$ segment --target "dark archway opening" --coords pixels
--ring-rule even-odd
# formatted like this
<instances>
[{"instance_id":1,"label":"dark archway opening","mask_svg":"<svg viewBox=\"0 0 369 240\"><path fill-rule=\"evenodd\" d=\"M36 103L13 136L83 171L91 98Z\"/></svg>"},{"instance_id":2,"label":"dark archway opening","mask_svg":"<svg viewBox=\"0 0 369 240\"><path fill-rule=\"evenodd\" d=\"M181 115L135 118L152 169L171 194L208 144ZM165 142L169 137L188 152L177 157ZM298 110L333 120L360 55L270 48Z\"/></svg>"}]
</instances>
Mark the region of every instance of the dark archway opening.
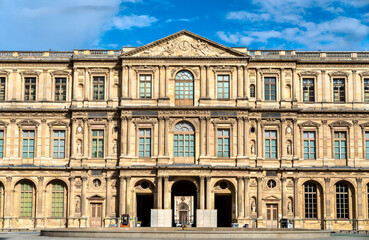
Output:
<instances>
[{"instance_id":1,"label":"dark archway opening","mask_svg":"<svg viewBox=\"0 0 369 240\"><path fill-rule=\"evenodd\" d=\"M231 227L232 219L232 195L220 195L216 194L215 197L215 208L217 211L217 226L220 227Z\"/></svg>"},{"instance_id":2,"label":"dark archway opening","mask_svg":"<svg viewBox=\"0 0 369 240\"><path fill-rule=\"evenodd\" d=\"M187 220L188 222L192 222L194 224L191 226L196 226L196 220L197 198L197 189L195 184L189 181L185 180L181 180L173 184L172 188L171 203L173 222L173 226L176 226L176 221L177 223L180 217L178 213L176 217L175 208L176 201L175 203L175 197L191 197L192 195L193 199L192 203L194 204L189 204L188 209L188 211L193 212L190 214L189 212ZM180 206L180 204L178 204L178 209Z\"/></svg>"},{"instance_id":3,"label":"dark archway opening","mask_svg":"<svg viewBox=\"0 0 369 240\"><path fill-rule=\"evenodd\" d=\"M138 194L136 195L137 207L137 215L138 221L141 221L141 226L144 227L150 227L151 213L151 209L155 208L154 207L154 198L152 194Z\"/></svg>"}]
</instances>

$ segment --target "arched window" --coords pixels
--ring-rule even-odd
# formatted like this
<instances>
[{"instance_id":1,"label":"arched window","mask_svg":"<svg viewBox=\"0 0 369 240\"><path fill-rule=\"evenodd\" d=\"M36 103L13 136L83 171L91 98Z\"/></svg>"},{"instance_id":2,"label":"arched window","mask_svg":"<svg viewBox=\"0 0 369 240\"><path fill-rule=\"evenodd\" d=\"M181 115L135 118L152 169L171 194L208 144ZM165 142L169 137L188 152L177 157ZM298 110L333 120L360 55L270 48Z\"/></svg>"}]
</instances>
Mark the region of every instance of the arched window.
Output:
<instances>
[{"instance_id":1,"label":"arched window","mask_svg":"<svg viewBox=\"0 0 369 240\"><path fill-rule=\"evenodd\" d=\"M187 71L188 70L184 70L177 73L175 79L175 95L176 105L193 105L193 101L194 83L193 85L194 78L191 72Z\"/></svg>"},{"instance_id":2,"label":"arched window","mask_svg":"<svg viewBox=\"0 0 369 240\"><path fill-rule=\"evenodd\" d=\"M252 84L250 86L250 98L255 98L255 86L256 85Z\"/></svg>"},{"instance_id":3,"label":"arched window","mask_svg":"<svg viewBox=\"0 0 369 240\"><path fill-rule=\"evenodd\" d=\"M20 197L20 217L32 217L33 211L33 204L34 198L33 200L34 195L33 191L33 187L31 184L31 183L26 182L22 182L20 188L21 186Z\"/></svg>"},{"instance_id":4,"label":"arched window","mask_svg":"<svg viewBox=\"0 0 369 240\"><path fill-rule=\"evenodd\" d=\"M305 192L304 194L305 196L305 218L317 218L317 201L318 203L317 196L318 198L317 192L317 188L316 184L309 182L310 183L306 183L304 188Z\"/></svg>"},{"instance_id":5,"label":"arched window","mask_svg":"<svg viewBox=\"0 0 369 240\"><path fill-rule=\"evenodd\" d=\"M336 186L336 210L337 218L340 219L348 219L349 217L349 196L348 185L345 183L337 183Z\"/></svg>"},{"instance_id":6,"label":"arched window","mask_svg":"<svg viewBox=\"0 0 369 240\"><path fill-rule=\"evenodd\" d=\"M181 122L177 124L176 125L174 129L174 157L194 157L195 155L195 141L194 130L191 124L190 124L186 122Z\"/></svg>"},{"instance_id":7,"label":"arched window","mask_svg":"<svg viewBox=\"0 0 369 240\"><path fill-rule=\"evenodd\" d=\"M64 185L60 183L52 183L52 201L51 216L54 217L63 217L64 215Z\"/></svg>"}]
</instances>

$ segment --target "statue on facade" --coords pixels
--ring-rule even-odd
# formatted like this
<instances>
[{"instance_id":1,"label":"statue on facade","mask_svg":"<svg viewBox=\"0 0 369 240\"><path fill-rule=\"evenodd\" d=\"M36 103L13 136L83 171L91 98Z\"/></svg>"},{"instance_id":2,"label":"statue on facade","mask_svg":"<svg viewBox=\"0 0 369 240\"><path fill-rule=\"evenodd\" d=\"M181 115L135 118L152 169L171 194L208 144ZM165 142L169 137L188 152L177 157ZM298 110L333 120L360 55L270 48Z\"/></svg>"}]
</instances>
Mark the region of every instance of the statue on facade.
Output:
<instances>
[{"instance_id":1,"label":"statue on facade","mask_svg":"<svg viewBox=\"0 0 369 240\"><path fill-rule=\"evenodd\" d=\"M252 213L255 213L256 211L256 207L255 200L252 200L251 207Z\"/></svg>"},{"instance_id":2,"label":"statue on facade","mask_svg":"<svg viewBox=\"0 0 369 240\"><path fill-rule=\"evenodd\" d=\"M81 154L81 150L82 146L81 141L77 141L77 153L80 154Z\"/></svg>"},{"instance_id":3,"label":"statue on facade","mask_svg":"<svg viewBox=\"0 0 369 240\"><path fill-rule=\"evenodd\" d=\"M251 146L251 154L254 155L255 153L255 148L253 143Z\"/></svg>"},{"instance_id":4,"label":"statue on facade","mask_svg":"<svg viewBox=\"0 0 369 240\"><path fill-rule=\"evenodd\" d=\"M290 155L291 155L291 145L289 142L287 145L287 154Z\"/></svg>"},{"instance_id":5,"label":"statue on facade","mask_svg":"<svg viewBox=\"0 0 369 240\"><path fill-rule=\"evenodd\" d=\"M288 213L292 213L292 205L291 200L289 200L287 206Z\"/></svg>"},{"instance_id":6,"label":"statue on facade","mask_svg":"<svg viewBox=\"0 0 369 240\"><path fill-rule=\"evenodd\" d=\"M75 211L76 213L80 213L80 200L78 196L76 198L76 202Z\"/></svg>"},{"instance_id":7,"label":"statue on facade","mask_svg":"<svg viewBox=\"0 0 369 240\"><path fill-rule=\"evenodd\" d=\"M116 155L117 153L117 146L116 141L114 141L113 148L113 154Z\"/></svg>"}]
</instances>

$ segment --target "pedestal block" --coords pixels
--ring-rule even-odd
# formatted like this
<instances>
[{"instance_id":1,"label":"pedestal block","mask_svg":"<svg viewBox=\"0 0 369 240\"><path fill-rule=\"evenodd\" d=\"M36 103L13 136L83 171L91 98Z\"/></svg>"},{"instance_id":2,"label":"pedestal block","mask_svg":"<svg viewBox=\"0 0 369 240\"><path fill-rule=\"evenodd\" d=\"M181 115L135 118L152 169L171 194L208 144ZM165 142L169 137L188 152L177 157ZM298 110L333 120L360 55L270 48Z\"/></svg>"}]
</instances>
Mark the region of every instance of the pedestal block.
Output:
<instances>
[{"instance_id":1,"label":"pedestal block","mask_svg":"<svg viewBox=\"0 0 369 240\"><path fill-rule=\"evenodd\" d=\"M151 227L172 227L172 210L170 209L151 209Z\"/></svg>"},{"instance_id":2,"label":"pedestal block","mask_svg":"<svg viewBox=\"0 0 369 240\"><path fill-rule=\"evenodd\" d=\"M197 209L196 212L196 226L199 227L217 227L217 210L201 209Z\"/></svg>"}]
</instances>

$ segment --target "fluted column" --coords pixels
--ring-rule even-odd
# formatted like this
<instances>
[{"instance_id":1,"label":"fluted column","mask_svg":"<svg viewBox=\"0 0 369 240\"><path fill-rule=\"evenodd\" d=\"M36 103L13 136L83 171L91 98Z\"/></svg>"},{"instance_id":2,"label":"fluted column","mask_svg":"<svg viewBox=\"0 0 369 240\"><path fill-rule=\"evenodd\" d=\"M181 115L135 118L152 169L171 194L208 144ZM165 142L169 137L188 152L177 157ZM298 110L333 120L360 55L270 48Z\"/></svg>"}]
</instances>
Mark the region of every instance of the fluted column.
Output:
<instances>
[{"instance_id":1,"label":"fluted column","mask_svg":"<svg viewBox=\"0 0 369 240\"><path fill-rule=\"evenodd\" d=\"M158 155L160 156L163 156L163 122L163 117L159 117L158 120L158 149L159 147L158 151ZM166 140L164 140L164 141L168 141Z\"/></svg>"},{"instance_id":2,"label":"fluted column","mask_svg":"<svg viewBox=\"0 0 369 240\"><path fill-rule=\"evenodd\" d=\"M244 216L245 218L249 218L250 216L250 200L249 187L250 177L245 177L244 180Z\"/></svg>"},{"instance_id":3,"label":"fluted column","mask_svg":"<svg viewBox=\"0 0 369 240\"><path fill-rule=\"evenodd\" d=\"M325 215L325 219L331 219L331 204L330 187L330 180L332 180L328 177L326 177L325 179L324 177L325 183L324 197L325 201L325 211L326 211Z\"/></svg>"},{"instance_id":4,"label":"fluted column","mask_svg":"<svg viewBox=\"0 0 369 240\"><path fill-rule=\"evenodd\" d=\"M243 214L244 211L243 206L243 196L242 192L243 188L243 181L242 177L237 177L237 200L238 198L237 204L238 214L238 218L242 218L244 217Z\"/></svg>"},{"instance_id":5,"label":"fluted column","mask_svg":"<svg viewBox=\"0 0 369 240\"><path fill-rule=\"evenodd\" d=\"M44 188L43 184L44 180L44 178L43 176L39 176L38 179L37 194L36 209L36 213L37 211L36 217L43 217L43 208Z\"/></svg>"},{"instance_id":6,"label":"fluted column","mask_svg":"<svg viewBox=\"0 0 369 240\"><path fill-rule=\"evenodd\" d=\"M126 155L129 156L131 155L131 133L132 129L130 128L132 128L131 124L132 120L132 117L128 117L127 120L127 151Z\"/></svg>"},{"instance_id":7,"label":"fluted column","mask_svg":"<svg viewBox=\"0 0 369 240\"><path fill-rule=\"evenodd\" d=\"M242 98L243 96L243 81L241 71L241 66L237 66L237 98Z\"/></svg>"},{"instance_id":8,"label":"fluted column","mask_svg":"<svg viewBox=\"0 0 369 240\"><path fill-rule=\"evenodd\" d=\"M168 141L168 135L169 123L169 119L168 117L164 117L164 155L168 157L169 156L168 143L169 139Z\"/></svg>"},{"instance_id":9,"label":"fluted column","mask_svg":"<svg viewBox=\"0 0 369 240\"><path fill-rule=\"evenodd\" d=\"M171 209L171 200L169 186L169 176L164 176L164 208L167 209Z\"/></svg>"},{"instance_id":10,"label":"fluted column","mask_svg":"<svg viewBox=\"0 0 369 240\"><path fill-rule=\"evenodd\" d=\"M243 76L244 84L243 89L244 87L243 96L245 98L249 98L249 91L248 93L249 86L248 71L246 66L243 66Z\"/></svg>"},{"instance_id":11,"label":"fluted column","mask_svg":"<svg viewBox=\"0 0 369 240\"><path fill-rule=\"evenodd\" d=\"M89 150L88 145L88 120L89 119L85 118L83 120L84 125L83 130L83 152L84 157L88 157L89 153L88 155L88 148Z\"/></svg>"},{"instance_id":12,"label":"fluted column","mask_svg":"<svg viewBox=\"0 0 369 240\"><path fill-rule=\"evenodd\" d=\"M119 215L125 214L126 212L126 192L125 194L126 188L126 177L124 176L120 176L119 179L120 180L119 185Z\"/></svg>"},{"instance_id":13,"label":"fluted column","mask_svg":"<svg viewBox=\"0 0 369 240\"><path fill-rule=\"evenodd\" d=\"M210 98L210 73L211 75L210 70L210 66L206 66L206 98Z\"/></svg>"},{"instance_id":14,"label":"fluted column","mask_svg":"<svg viewBox=\"0 0 369 240\"><path fill-rule=\"evenodd\" d=\"M110 217L111 215L111 193L112 191L110 189L110 177L106 176L105 178L106 182L106 208L105 215L106 217Z\"/></svg>"},{"instance_id":15,"label":"fluted column","mask_svg":"<svg viewBox=\"0 0 369 240\"><path fill-rule=\"evenodd\" d=\"M263 134L264 134L262 129L261 120L259 119L257 119L257 134L258 132L257 139L257 158L260 159L262 158L262 144Z\"/></svg>"},{"instance_id":16,"label":"fluted column","mask_svg":"<svg viewBox=\"0 0 369 240\"><path fill-rule=\"evenodd\" d=\"M293 158L297 160L298 158L298 151L299 147L298 146L300 145L298 139L299 139L298 135L299 133L297 123L297 119L293 119L293 133L294 131L293 140Z\"/></svg>"},{"instance_id":17,"label":"fluted column","mask_svg":"<svg viewBox=\"0 0 369 240\"><path fill-rule=\"evenodd\" d=\"M81 209L82 217L86 217L86 196L87 182L88 178L85 176L84 176L80 179L82 179L82 183L81 196Z\"/></svg>"},{"instance_id":18,"label":"fluted column","mask_svg":"<svg viewBox=\"0 0 369 240\"><path fill-rule=\"evenodd\" d=\"M299 196L299 179L300 178L296 177L294 179L294 202L295 200L294 206L294 210L295 218L299 219L300 217L300 213Z\"/></svg>"},{"instance_id":19,"label":"fluted column","mask_svg":"<svg viewBox=\"0 0 369 240\"><path fill-rule=\"evenodd\" d=\"M160 66L159 69L159 98L164 98L165 94L165 68L164 66Z\"/></svg>"},{"instance_id":20,"label":"fluted column","mask_svg":"<svg viewBox=\"0 0 369 240\"><path fill-rule=\"evenodd\" d=\"M127 93L128 98L132 98L132 80L133 82L132 73L132 68L129 64L129 66L127 66L127 71L128 71L127 75L128 75L127 79L127 83L126 88L127 86L128 95Z\"/></svg>"},{"instance_id":21,"label":"fluted column","mask_svg":"<svg viewBox=\"0 0 369 240\"><path fill-rule=\"evenodd\" d=\"M257 180L257 214L258 218L262 218L262 177L258 177Z\"/></svg>"},{"instance_id":22,"label":"fluted column","mask_svg":"<svg viewBox=\"0 0 369 240\"><path fill-rule=\"evenodd\" d=\"M121 150L122 148L121 152L121 156L125 156L126 155L127 143L127 119L124 115L124 117L122 117L121 122Z\"/></svg>"},{"instance_id":23,"label":"fluted column","mask_svg":"<svg viewBox=\"0 0 369 240\"><path fill-rule=\"evenodd\" d=\"M237 157L243 156L244 155L243 152L242 132L243 118L241 117L237 117Z\"/></svg>"},{"instance_id":24,"label":"fluted column","mask_svg":"<svg viewBox=\"0 0 369 240\"><path fill-rule=\"evenodd\" d=\"M12 177L8 176L6 178L6 188L5 201L4 216L6 217L10 217L14 216L13 211L13 206L15 198L14 200L13 197L13 192L12 181Z\"/></svg>"},{"instance_id":25,"label":"fluted column","mask_svg":"<svg viewBox=\"0 0 369 240\"><path fill-rule=\"evenodd\" d=\"M249 118L245 117L243 119L244 124L243 129L243 155L246 156L248 155L248 119Z\"/></svg>"},{"instance_id":26,"label":"fluted column","mask_svg":"<svg viewBox=\"0 0 369 240\"><path fill-rule=\"evenodd\" d=\"M200 69L201 74L200 72L201 79L200 77L201 87L200 85L201 90L200 94L200 98L205 98L206 96L206 89L207 85L206 80L206 70L205 66L201 66Z\"/></svg>"},{"instance_id":27,"label":"fluted column","mask_svg":"<svg viewBox=\"0 0 369 240\"><path fill-rule=\"evenodd\" d=\"M260 74L260 70L258 67L256 70L256 78L257 86L256 84L257 96L257 101L261 101L262 99L262 85L261 87L262 83Z\"/></svg>"},{"instance_id":28,"label":"fluted column","mask_svg":"<svg viewBox=\"0 0 369 240\"><path fill-rule=\"evenodd\" d=\"M74 217L75 212L74 197L74 183L76 178L74 176L70 176L69 179L69 186L70 184L69 191L69 195L68 193L69 201L69 212L68 217Z\"/></svg>"},{"instance_id":29,"label":"fluted column","mask_svg":"<svg viewBox=\"0 0 369 240\"><path fill-rule=\"evenodd\" d=\"M204 117L200 117L200 156L204 156L205 154L205 149L206 139L205 134L206 130L205 128L206 126L205 119Z\"/></svg>"},{"instance_id":30,"label":"fluted column","mask_svg":"<svg viewBox=\"0 0 369 240\"><path fill-rule=\"evenodd\" d=\"M211 187L211 178L212 177L208 176L206 178L206 209L212 209L212 204Z\"/></svg>"},{"instance_id":31,"label":"fluted column","mask_svg":"<svg viewBox=\"0 0 369 240\"><path fill-rule=\"evenodd\" d=\"M200 209L204 209L205 207L205 192L204 190L205 186L204 181L205 177L204 176L200 176Z\"/></svg>"},{"instance_id":32,"label":"fluted column","mask_svg":"<svg viewBox=\"0 0 369 240\"><path fill-rule=\"evenodd\" d=\"M126 199L125 197L126 203L126 213L130 215L131 217L132 215L131 207L132 205L130 204L134 204L132 202L132 198L131 181L131 177L127 176L126 179L126 190L125 188L126 194Z\"/></svg>"},{"instance_id":33,"label":"fluted column","mask_svg":"<svg viewBox=\"0 0 369 240\"><path fill-rule=\"evenodd\" d=\"M210 122L211 118L210 117L206 117L206 156L210 156Z\"/></svg>"},{"instance_id":34,"label":"fluted column","mask_svg":"<svg viewBox=\"0 0 369 240\"><path fill-rule=\"evenodd\" d=\"M76 133L77 123L75 118L72 118L71 121L71 142L70 147L71 145L70 153L71 151L71 157L75 157L76 153Z\"/></svg>"},{"instance_id":35,"label":"fluted column","mask_svg":"<svg viewBox=\"0 0 369 240\"><path fill-rule=\"evenodd\" d=\"M364 210L365 208L363 206L363 191L362 178L360 177L358 178L356 178L358 188L357 195L357 205L356 216L351 216L354 218L363 219L364 217ZM369 193L368 194L369 196Z\"/></svg>"},{"instance_id":36,"label":"fluted column","mask_svg":"<svg viewBox=\"0 0 369 240\"><path fill-rule=\"evenodd\" d=\"M281 136L281 144L279 144L281 149L280 148L281 156L279 156L283 159L286 158L286 146L285 135L286 125L286 121L285 119L281 119L281 129L282 127Z\"/></svg>"},{"instance_id":37,"label":"fluted column","mask_svg":"<svg viewBox=\"0 0 369 240\"><path fill-rule=\"evenodd\" d=\"M287 192L286 183L287 181L286 177L282 177L281 179L282 185L282 192L281 190L282 196L282 217L285 218L286 218L288 213L287 210L287 195L286 190ZM296 207L295 210L296 212Z\"/></svg>"},{"instance_id":38,"label":"fluted column","mask_svg":"<svg viewBox=\"0 0 369 240\"><path fill-rule=\"evenodd\" d=\"M331 81L326 81L326 72L325 70L321 70L321 74L322 94L323 98L322 101L325 102L329 102L330 96L329 98L330 92L327 88L329 86L327 86L330 82ZM333 102L333 99L332 100Z\"/></svg>"},{"instance_id":39,"label":"fluted column","mask_svg":"<svg viewBox=\"0 0 369 240\"><path fill-rule=\"evenodd\" d=\"M158 176L157 179L157 209L162 209L163 207L163 192L162 188L163 184L163 178L162 176Z\"/></svg>"},{"instance_id":40,"label":"fluted column","mask_svg":"<svg viewBox=\"0 0 369 240\"><path fill-rule=\"evenodd\" d=\"M297 101L298 97L297 94L298 96L298 77L296 75L296 69L292 68L292 79L293 87L292 85L293 93L293 101Z\"/></svg>"}]
</instances>

